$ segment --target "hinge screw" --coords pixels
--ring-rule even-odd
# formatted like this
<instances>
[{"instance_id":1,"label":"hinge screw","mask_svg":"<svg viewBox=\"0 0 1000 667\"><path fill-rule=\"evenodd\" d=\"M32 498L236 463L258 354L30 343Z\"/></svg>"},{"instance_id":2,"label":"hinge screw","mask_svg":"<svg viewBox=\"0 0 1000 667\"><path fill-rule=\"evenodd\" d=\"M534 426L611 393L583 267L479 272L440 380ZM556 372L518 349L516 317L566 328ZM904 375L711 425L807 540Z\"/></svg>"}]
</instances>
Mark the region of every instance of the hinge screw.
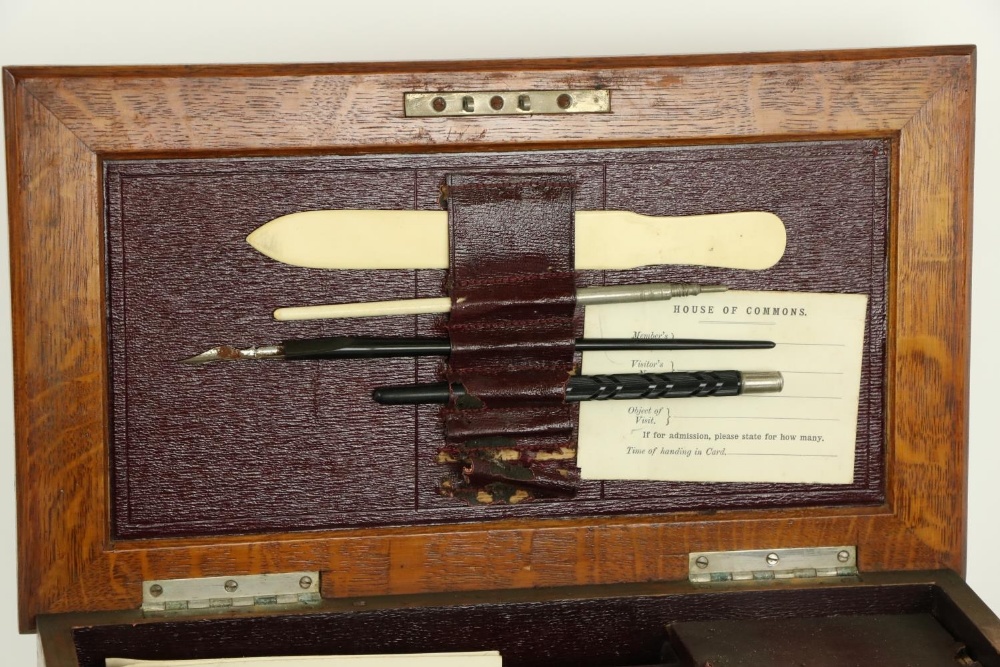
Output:
<instances>
[{"instance_id":1,"label":"hinge screw","mask_svg":"<svg viewBox=\"0 0 1000 667\"><path fill-rule=\"evenodd\" d=\"M695 563L698 568L703 569L707 568L709 564L709 559L704 556L700 556L696 559Z\"/></svg>"},{"instance_id":2,"label":"hinge screw","mask_svg":"<svg viewBox=\"0 0 1000 667\"><path fill-rule=\"evenodd\" d=\"M158 597L163 594L163 589L161 585L157 584L152 584L149 589L149 592L152 597Z\"/></svg>"},{"instance_id":3,"label":"hinge screw","mask_svg":"<svg viewBox=\"0 0 1000 667\"><path fill-rule=\"evenodd\" d=\"M776 553L769 553L766 557L766 562L769 566L773 567L779 562L780 558Z\"/></svg>"},{"instance_id":4,"label":"hinge screw","mask_svg":"<svg viewBox=\"0 0 1000 667\"><path fill-rule=\"evenodd\" d=\"M491 108L497 111L501 110L504 105L504 98L499 95L493 95L490 100L490 104Z\"/></svg>"},{"instance_id":5,"label":"hinge screw","mask_svg":"<svg viewBox=\"0 0 1000 667\"><path fill-rule=\"evenodd\" d=\"M224 587L227 592L231 593L235 592L238 588L238 583L234 580L229 580L225 582Z\"/></svg>"},{"instance_id":6,"label":"hinge screw","mask_svg":"<svg viewBox=\"0 0 1000 667\"><path fill-rule=\"evenodd\" d=\"M304 576L299 580L299 584L302 589L308 589L312 586L313 582L312 578L308 576Z\"/></svg>"},{"instance_id":7,"label":"hinge screw","mask_svg":"<svg viewBox=\"0 0 1000 667\"><path fill-rule=\"evenodd\" d=\"M431 103L433 110L439 113L444 111L447 107L447 103L444 98L439 96L434 98Z\"/></svg>"},{"instance_id":8,"label":"hinge screw","mask_svg":"<svg viewBox=\"0 0 1000 667\"><path fill-rule=\"evenodd\" d=\"M565 110L570 108L572 104L572 97L568 94L564 93L557 96L557 106L561 109Z\"/></svg>"},{"instance_id":9,"label":"hinge screw","mask_svg":"<svg viewBox=\"0 0 1000 667\"><path fill-rule=\"evenodd\" d=\"M850 553L845 550L841 550L837 555L838 561L843 562L841 563L847 562L850 558Z\"/></svg>"}]
</instances>

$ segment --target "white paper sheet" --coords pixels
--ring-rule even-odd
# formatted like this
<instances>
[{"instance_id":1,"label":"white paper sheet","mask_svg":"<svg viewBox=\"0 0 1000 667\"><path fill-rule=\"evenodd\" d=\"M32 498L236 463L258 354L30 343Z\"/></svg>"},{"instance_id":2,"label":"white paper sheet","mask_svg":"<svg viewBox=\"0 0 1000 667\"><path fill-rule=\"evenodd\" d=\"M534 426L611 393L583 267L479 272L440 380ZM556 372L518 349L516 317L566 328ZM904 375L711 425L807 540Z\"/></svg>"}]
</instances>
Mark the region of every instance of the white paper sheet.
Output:
<instances>
[{"instance_id":1,"label":"white paper sheet","mask_svg":"<svg viewBox=\"0 0 1000 667\"><path fill-rule=\"evenodd\" d=\"M737 350L654 352L584 352L582 373L586 374L727 370L782 372L785 383L782 393L728 397L592 401L581 403L578 460L584 479L728 482L852 483L867 296L859 295L776 292L729 291L658 302L589 306L585 313L585 336L773 340L777 345L771 350Z\"/></svg>"}]
</instances>

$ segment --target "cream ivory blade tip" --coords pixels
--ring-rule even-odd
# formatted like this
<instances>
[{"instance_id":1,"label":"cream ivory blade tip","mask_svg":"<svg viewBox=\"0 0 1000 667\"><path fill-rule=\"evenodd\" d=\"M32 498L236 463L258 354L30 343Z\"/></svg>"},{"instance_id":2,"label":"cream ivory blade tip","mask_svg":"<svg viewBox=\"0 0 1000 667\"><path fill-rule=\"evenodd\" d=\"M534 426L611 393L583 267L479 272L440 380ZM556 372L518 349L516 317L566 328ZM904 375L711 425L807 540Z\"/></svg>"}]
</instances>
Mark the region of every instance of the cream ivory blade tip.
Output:
<instances>
[{"instance_id":1,"label":"cream ivory blade tip","mask_svg":"<svg viewBox=\"0 0 1000 667\"><path fill-rule=\"evenodd\" d=\"M289 214L269 221L247 236L246 241L259 252L281 263L310 268L341 269L411 269L448 267L447 213L442 211L384 210L357 210L345 209L305 211Z\"/></svg>"},{"instance_id":2,"label":"cream ivory blade tip","mask_svg":"<svg viewBox=\"0 0 1000 667\"><path fill-rule=\"evenodd\" d=\"M756 270L770 268L782 258L787 243L783 222L772 212L754 211L675 217L653 217L625 211L577 211L575 221L576 269L627 269L653 265L693 265ZM264 224L246 238L249 244L266 256L283 263L310 268L337 269L448 269L448 227L446 211L319 210L288 214Z\"/></svg>"}]
</instances>

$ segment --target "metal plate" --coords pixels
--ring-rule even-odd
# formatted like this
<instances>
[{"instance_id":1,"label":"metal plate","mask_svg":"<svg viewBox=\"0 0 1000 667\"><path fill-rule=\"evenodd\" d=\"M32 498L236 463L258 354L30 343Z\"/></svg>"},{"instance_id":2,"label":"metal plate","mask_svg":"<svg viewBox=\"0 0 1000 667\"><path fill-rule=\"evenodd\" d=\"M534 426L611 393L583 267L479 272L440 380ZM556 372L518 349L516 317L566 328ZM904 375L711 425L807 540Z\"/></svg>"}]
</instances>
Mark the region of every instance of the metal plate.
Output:
<instances>
[{"instance_id":1,"label":"metal plate","mask_svg":"<svg viewBox=\"0 0 1000 667\"><path fill-rule=\"evenodd\" d=\"M409 92L404 94L404 112L407 117L519 115L593 113L609 113L611 109L611 96L609 90L535 90L531 91L480 91L458 92Z\"/></svg>"},{"instance_id":2,"label":"metal plate","mask_svg":"<svg viewBox=\"0 0 1000 667\"><path fill-rule=\"evenodd\" d=\"M143 611L172 611L176 610L304 604L320 601L319 589L320 579L318 572L298 572L262 575L233 576L147 581L143 585Z\"/></svg>"},{"instance_id":3,"label":"metal plate","mask_svg":"<svg viewBox=\"0 0 1000 667\"><path fill-rule=\"evenodd\" d=\"M856 546L836 546L828 547L691 553L689 557L689 581L697 583L724 581L741 581L822 577L855 576L857 572Z\"/></svg>"}]
</instances>

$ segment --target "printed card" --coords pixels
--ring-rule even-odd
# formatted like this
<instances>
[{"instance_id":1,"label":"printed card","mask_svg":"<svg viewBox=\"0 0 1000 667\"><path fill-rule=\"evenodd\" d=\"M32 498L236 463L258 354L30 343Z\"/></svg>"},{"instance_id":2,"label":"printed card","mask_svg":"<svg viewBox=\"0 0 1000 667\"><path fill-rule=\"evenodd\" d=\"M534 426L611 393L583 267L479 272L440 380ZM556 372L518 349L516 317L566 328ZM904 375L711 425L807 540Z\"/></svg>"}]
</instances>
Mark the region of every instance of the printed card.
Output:
<instances>
[{"instance_id":1,"label":"printed card","mask_svg":"<svg viewBox=\"0 0 1000 667\"><path fill-rule=\"evenodd\" d=\"M651 373L722 370L781 371L785 383L781 393L718 397L588 401L581 404L577 461L584 479L721 482L852 483L867 297L863 295L778 292L731 291L653 302L587 306L585 313L585 337L662 338L688 338L774 341L774 349L728 350L584 352L582 374Z\"/></svg>"}]
</instances>

